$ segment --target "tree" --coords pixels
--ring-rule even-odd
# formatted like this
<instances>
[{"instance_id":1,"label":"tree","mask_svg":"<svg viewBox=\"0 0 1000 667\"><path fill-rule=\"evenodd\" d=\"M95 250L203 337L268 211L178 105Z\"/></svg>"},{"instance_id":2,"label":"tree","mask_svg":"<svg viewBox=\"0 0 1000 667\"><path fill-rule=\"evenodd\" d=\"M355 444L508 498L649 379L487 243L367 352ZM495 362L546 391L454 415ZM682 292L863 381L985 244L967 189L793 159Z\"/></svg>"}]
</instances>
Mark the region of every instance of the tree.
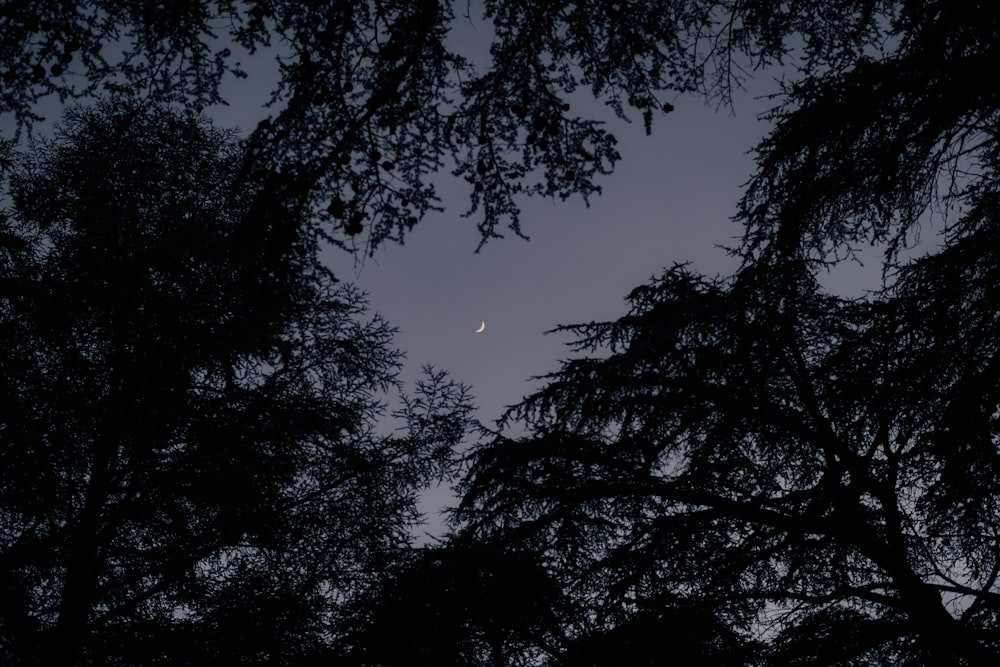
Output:
<instances>
[{"instance_id":1,"label":"tree","mask_svg":"<svg viewBox=\"0 0 1000 667\"><path fill-rule=\"evenodd\" d=\"M280 111L253 131L232 182L249 185L243 220L230 235L236 259L218 275L235 276L261 295L207 319L237 322L222 348L251 378L285 371L271 362L323 276L295 257L311 257L321 240L350 246L368 228L367 249L406 233L436 202L428 179L447 162L467 181L485 239L507 220L519 234L516 203L522 195L564 196L596 192L596 177L617 160L612 137L596 122L572 115L571 96L583 85L622 114L630 106L649 124L674 92L698 90L723 101L743 71L800 56L737 216L746 224L742 270L730 280L708 280L678 267L633 294L633 312L616 323L579 327L582 348L605 346L610 357L572 361L515 414L535 430L524 443L500 439L477 452L463 507L464 538L511 545L546 567L578 614L558 628L570 644L558 658L571 663L589 647L636 641L690 604L711 630L693 643L713 656L738 656L750 630L765 627L766 658L777 664L869 663L990 664L996 663L995 346L996 97L975 75L995 69L997 11L982 2L748 3L659 2L483 3L494 34L490 62L482 72L445 45L453 13L438 1L336 3L175 3L167 14L144 3L84 4L79 18L54 5L3 8L4 107L25 119L36 92L74 93L44 57L88 63L87 85L140 86L154 99L203 107L213 101L229 55L202 40L217 18L231 19L230 39L246 48L283 38L289 47L275 99ZM41 369L64 367L34 330L62 332L80 364L121 349L132 331L112 308L106 337L88 334L91 314L68 307L48 313L24 280L5 280L4 313L11 313L8 394L17 397L17 443L55 422L28 397L56 396ZM832 297L817 287L818 272L866 241L888 245L885 291L857 303ZM73 593L98 580L86 529L58 548L35 548L55 565L8 570L14 608L32 609L61 561L74 563ZM254 628L274 628L291 615L282 588L264 588L269 605L224 581L196 599L205 613L187 615L229 639L248 623L228 610L266 606L270 610ZM898 251L933 207L948 214L939 253L902 266ZM2 236L5 267L33 267L47 256L50 238L30 228ZM123 36L132 45L120 61L82 55L71 35L88 30L94 41ZM74 498L64 478L26 456L19 479L53 485L41 496ZM299 573L309 567L275 568L255 551L239 565L254 572ZM17 636L29 636L53 618L11 613ZM208 521L240 508L198 498ZM287 488L290 472L273 469L269 488ZM44 322L68 316L73 332ZM170 600L143 612L184 609ZM126 385L104 382L124 402ZM91 284L121 286L97 272ZM60 536L61 522L38 524ZM4 496L17 509L25 493ZM258 654L258 643L232 640ZM265 380L241 391L264 392Z\"/></svg>"},{"instance_id":2,"label":"tree","mask_svg":"<svg viewBox=\"0 0 1000 667\"><path fill-rule=\"evenodd\" d=\"M403 405L407 430L395 438L378 435L375 425L385 411L378 394L398 389L391 328L377 316L366 316L364 296L337 282L314 261L316 243L296 227L280 229L282 209L239 176L246 145L204 121L157 105L121 100L68 113L55 137L16 160L10 183L11 206L2 219L0 345L0 458L5 471L0 487L0 580L6 601L0 616L0 654L6 664L300 664L333 653L340 606L406 552L419 490L445 476L471 410L463 387L432 371Z\"/></svg>"},{"instance_id":3,"label":"tree","mask_svg":"<svg viewBox=\"0 0 1000 667\"><path fill-rule=\"evenodd\" d=\"M679 266L631 294L629 314L615 322L560 328L579 336L575 349L599 355L571 360L508 418L526 422L530 437L484 442L474 457L460 516L466 539L509 540L545 556L548 568L598 621L596 637L617 633L665 593L712 609L725 627L763 642L759 657L769 664L994 664L1000 651L997 538L997 333L996 256L997 138L992 128L1000 107L980 77L996 63L996 9L983 3L900 3L868 49L806 63L802 76L787 86L736 218L745 224L741 269L729 279L709 279ZM865 242L884 248L884 287L863 300L831 296L818 284L823 269L850 257ZM903 252L933 215L945 220L936 249L909 261Z\"/></svg>"},{"instance_id":4,"label":"tree","mask_svg":"<svg viewBox=\"0 0 1000 667\"><path fill-rule=\"evenodd\" d=\"M444 547L433 547L415 551L410 561L380 584L375 594L355 609L355 631L348 636L352 663L369 667L438 667L484 665L491 667L538 664L539 656L556 654L554 646L560 641L561 594L555 580L539 565L535 554L507 548L503 545L479 543L468 545L454 542Z\"/></svg>"},{"instance_id":5,"label":"tree","mask_svg":"<svg viewBox=\"0 0 1000 667\"><path fill-rule=\"evenodd\" d=\"M981 222L982 215L961 215L962 209L976 207L997 188L997 139L990 122L998 114L998 103L981 78L1000 58L992 36L1000 23L1000 14L992 4L973 2L904 2L896 11L889 40L850 63L787 84L780 104L771 114L776 127L758 148L758 168L742 201L739 217L746 225L745 253L759 252L759 261L803 260L815 266L849 257L859 245L886 245L890 260L916 238L930 213L945 220L944 236L951 232L961 236Z\"/></svg>"},{"instance_id":6,"label":"tree","mask_svg":"<svg viewBox=\"0 0 1000 667\"><path fill-rule=\"evenodd\" d=\"M769 653L777 664L881 664L889 655L896 664L990 664L1000 651L997 538L997 421L995 300L955 288L989 279L997 268L995 246L980 239L962 262L935 256L911 266L892 292L870 301L848 301L810 291L785 301L785 312L774 312L744 278L711 282L679 267L632 293L630 314L614 323L571 327L587 350L607 346L610 357L571 360L517 410L535 434L522 441L499 440L479 448L463 502L466 530L491 541L507 539L547 555L550 573L607 619L609 633L619 626L620 609L645 605L665 592L711 606L731 629L770 628Z\"/></svg>"},{"instance_id":7,"label":"tree","mask_svg":"<svg viewBox=\"0 0 1000 667\"><path fill-rule=\"evenodd\" d=\"M807 45L800 61L807 72L852 65L865 49L888 38L897 3L884 1L796 3L787 7L766 3L639 0L572 3L493 0L467 6L468 16L455 17L452 3L435 0L341 0L310 4L290 1L177 0L168 6L143 0L7 3L0 14L0 75L5 79L0 107L23 124L32 122L34 104L46 94L67 98L111 92L138 94L200 110L220 102L220 82L227 76L246 76L236 52L272 48L280 52L280 78L274 89L274 115L253 129L247 173L284 175L272 193L337 244L369 251L389 240L400 240L437 202L433 183L446 165L470 187L470 215L476 215L483 240L499 236L505 224L521 235L517 208L523 196L588 197L600 191L599 179L619 160L614 137L596 120L572 112L574 100L584 88L623 118L637 112L649 130L654 117L673 108L668 98L694 90L725 104L751 70L782 61L798 38ZM490 39L489 62L475 63L459 51L451 34L468 21L479 21L477 40Z\"/></svg>"}]
</instances>

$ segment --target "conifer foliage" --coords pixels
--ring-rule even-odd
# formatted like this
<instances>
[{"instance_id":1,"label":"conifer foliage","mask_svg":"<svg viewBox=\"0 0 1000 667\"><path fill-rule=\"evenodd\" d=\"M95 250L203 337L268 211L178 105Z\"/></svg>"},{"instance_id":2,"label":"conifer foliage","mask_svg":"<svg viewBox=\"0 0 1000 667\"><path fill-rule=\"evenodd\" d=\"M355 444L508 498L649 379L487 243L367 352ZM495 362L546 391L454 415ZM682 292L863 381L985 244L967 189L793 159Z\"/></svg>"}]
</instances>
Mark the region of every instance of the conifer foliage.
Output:
<instances>
[{"instance_id":1,"label":"conifer foliage","mask_svg":"<svg viewBox=\"0 0 1000 667\"><path fill-rule=\"evenodd\" d=\"M248 183L237 180L245 145L205 121L144 104L121 103L71 111L55 136L20 157L10 179L12 205L3 219L2 370L0 557L5 602L0 620L0 649L7 664L204 664L208 662L294 664L329 652L338 600L349 597L390 564L408 543L418 490L445 476L468 409L463 388L434 373L407 402L409 433L395 438L375 435L376 420L385 412L379 393L396 391L399 354L391 347L392 328L366 311L364 297L317 266L310 244L273 211ZM294 239L278 246L278 234Z\"/></svg>"}]
</instances>

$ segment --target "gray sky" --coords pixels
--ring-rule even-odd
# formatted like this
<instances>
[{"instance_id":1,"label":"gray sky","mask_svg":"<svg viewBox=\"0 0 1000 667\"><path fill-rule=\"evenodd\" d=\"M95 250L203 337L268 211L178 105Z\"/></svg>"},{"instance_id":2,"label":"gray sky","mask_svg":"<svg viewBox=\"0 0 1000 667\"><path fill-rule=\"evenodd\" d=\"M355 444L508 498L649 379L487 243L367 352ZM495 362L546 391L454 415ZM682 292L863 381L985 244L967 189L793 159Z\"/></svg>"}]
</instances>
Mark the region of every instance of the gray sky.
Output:
<instances>
[{"instance_id":1,"label":"gray sky","mask_svg":"<svg viewBox=\"0 0 1000 667\"><path fill-rule=\"evenodd\" d=\"M559 360L569 355L566 335L543 333L557 325L614 319L626 313L625 295L673 262L690 262L694 268L706 274L730 273L737 264L719 245L734 245L741 228L729 219L754 163L749 151L766 129L756 116L762 105L747 94L732 113L715 111L694 97L675 100L675 111L657 121L652 136L646 136L641 122L614 127L622 157L614 173L603 181L604 192L586 207L579 198L564 201L530 200L523 206L522 227L530 242L512 235L491 241L476 255L479 237L473 220L460 217L467 204L460 186L452 188L447 210L420 222L405 245L383 248L355 274L356 283L370 293L372 305L399 329L395 344L407 353L404 380L415 378L422 364L432 364L471 386L479 420L491 428L506 406L514 404L541 384L529 379L557 369ZM437 509L455 501L446 489L425 493L426 533L438 534L441 524ZM342 276L353 269L349 256L331 257L335 271ZM473 333L482 320L488 325L482 334Z\"/></svg>"},{"instance_id":2,"label":"gray sky","mask_svg":"<svg viewBox=\"0 0 1000 667\"><path fill-rule=\"evenodd\" d=\"M718 246L735 244L741 229L731 219L742 185L753 171L751 150L767 129L756 117L767 105L747 93L736 97L735 109L716 110L695 96L673 99L675 110L654 120L653 133L647 137L640 119L630 125L616 119L607 108L596 102L573 112L607 119L622 158L614 173L600 181L605 192L585 206L581 199L523 201L521 225L530 242L508 233L504 239L491 239L478 254L477 219L461 217L468 204L468 186L445 173L438 184L446 210L420 221L402 246L387 244L361 265L346 252L333 251L327 256L338 278L354 281L369 294L371 306L399 330L394 344L407 354L402 379L412 383L425 363L448 371L453 378L470 385L478 409L475 416L488 427L510 406L541 385L530 378L555 370L569 353L567 336L543 333L559 325L613 319L625 314L627 293L674 262L687 262L705 274L730 273L737 263ZM245 62L250 78L225 82L223 94L230 104L210 111L218 124L250 131L269 111L263 107L277 74L272 54L261 54ZM444 490L427 495L428 529L434 533L440 525L434 509L453 500ZM50 123L61 115L56 99L40 107ZM482 334L473 333L482 320L488 325ZM48 132L48 122L36 129Z\"/></svg>"},{"instance_id":3,"label":"gray sky","mask_svg":"<svg viewBox=\"0 0 1000 667\"><path fill-rule=\"evenodd\" d=\"M652 135L647 137L638 113L632 125L619 121L605 105L588 101L583 91L572 98L589 106L574 108L571 113L607 120L622 158L612 175L601 180L605 192L586 207L581 200L524 200L521 224L530 242L513 235L491 240L477 255L477 219L460 217L468 205L468 186L445 173L438 184L446 209L419 222L403 246L386 245L360 267L347 253L330 253L329 260L339 278L353 280L370 294L372 306L400 330L395 343L408 354L404 379L415 379L424 363L440 368L473 387L480 421L490 426L506 407L517 402L539 384L528 379L552 371L569 352L565 337L543 334L558 325L617 318L625 313L625 297L632 289L675 262L691 262L695 269L710 274L730 272L736 265L717 244L734 244L741 228L730 220L742 185L753 171L750 151L767 129L756 117L769 106L749 93L737 95L734 109L715 110L696 96L671 99L676 111L656 118ZM251 77L227 82L222 94L231 104L212 114L223 124L252 129L261 118L269 87L278 76L272 52L243 59ZM453 50L486 65L492 30L487 21L458 17L448 41ZM768 74L753 84L762 92L776 89ZM485 333L473 333L482 320L488 324Z\"/></svg>"},{"instance_id":4,"label":"gray sky","mask_svg":"<svg viewBox=\"0 0 1000 667\"><path fill-rule=\"evenodd\" d=\"M372 306L400 330L395 344L407 353L406 379L416 378L421 365L432 364L473 387L480 421L490 426L503 410L539 385L528 378L552 371L569 352L566 337L542 334L557 325L615 318L625 313L625 295L673 262L689 262L703 274L729 273L736 265L717 245L735 243L741 228L730 220L743 184L753 171L752 149L768 127L756 117L769 105L746 92L735 96L735 108L716 110L694 95L670 100L676 111L656 118L652 135L646 137L641 121L626 125L598 102L571 112L608 120L622 157L614 173L600 181L605 191L586 207L578 197L567 201L529 200L523 202L522 229L532 240L525 241L512 234L491 241L477 254L477 220L460 217L467 206L467 186L444 174L439 185L447 210L420 221L403 246L386 245L360 267L346 252L328 255L338 278L353 280L369 293ZM263 108L278 74L273 50L239 55L250 77L223 81L222 95L230 104L209 111L218 124L250 131L262 118L277 110ZM451 45L469 57L485 62L490 33L488 24L458 18ZM860 280L870 280L871 271L858 271L857 265L844 265L830 284L839 291L856 294ZM52 122L61 114L57 99L49 99L38 109ZM776 90L771 73L750 83L761 93ZM482 334L472 333L482 320L488 325ZM574 105L586 95L574 95ZM37 128L46 133L49 122Z\"/></svg>"},{"instance_id":5,"label":"gray sky","mask_svg":"<svg viewBox=\"0 0 1000 667\"><path fill-rule=\"evenodd\" d=\"M623 157L614 174L604 180L604 194L585 206L579 198L566 201L529 200L523 209L522 226L530 242L512 235L491 241L476 255L478 237L473 220L460 217L466 206L462 185L444 181L448 210L420 222L404 246L383 248L356 273L348 256L330 257L339 276L351 272L359 285L370 293L373 306L400 329L397 345L407 352L408 375L426 362L450 371L454 377L472 385L482 422L490 424L506 406L516 402L536 385L527 378L556 369L557 361L568 354L565 336L542 334L557 325L616 318L624 313L627 293L676 261L690 261L697 270L710 274L730 272L736 264L717 244L733 244L741 229L730 220L743 183L751 172L753 158L747 153L764 131L748 101L732 115L707 108L699 98L677 99L675 111L656 122L652 136L646 136L640 123L613 128ZM484 319L488 327L481 335L472 332Z\"/></svg>"},{"instance_id":6,"label":"gray sky","mask_svg":"<svg viewBox=\"0 0 1000 667\"><path fill-rule=\"evenodd\" d=\"M695 96L670 99L676 110L655 120L652 136L646 136L641 121L626 126L599 103L572 112L608 119L622 157L613 174L603 179L604 195L593 198L588 209L578 197L567 201L529 200L523 203L522 230L532 238L527 242L513 235L491 241L477 254L476 220L460 217L467 206L467 187L446 174L440 180L446 211L419 222L404 246L385 246L359 268L348 253L332 253L329 260L340 279L353 280L370 294L371 306L400 330L395 344L407 354L403 379L413 380L423 364L432 364L471 386L479 409L476 416L488 426L508 407L540 385L529 378L557 369L558 361L569 354L564 336L543 334L557 325L612 319L624 315L626 294L674 262L688 262L703 274L730 273L736 264L718 245L735 243L742 230L731 219L741 188L754 170L750 149L763 137L767 126L757 118L768 104L746 93L736 96L735 109L716 110ZM231 103L211 113L219 124L251 130L269 111L262 107L278 73L272 53L261 53L244 61L250 78L225 82L222 95ZM878 272L846 264L828 284L839 292L856 295ZM753 83L755 90L772 92L776 87L768 74ZM52 120L60 114L54 103L43 110ZM478 49L488 41L473 34L471 44ZM483 320L487 326L482 334L472 332Z\"/></svg>"}]
</instances>

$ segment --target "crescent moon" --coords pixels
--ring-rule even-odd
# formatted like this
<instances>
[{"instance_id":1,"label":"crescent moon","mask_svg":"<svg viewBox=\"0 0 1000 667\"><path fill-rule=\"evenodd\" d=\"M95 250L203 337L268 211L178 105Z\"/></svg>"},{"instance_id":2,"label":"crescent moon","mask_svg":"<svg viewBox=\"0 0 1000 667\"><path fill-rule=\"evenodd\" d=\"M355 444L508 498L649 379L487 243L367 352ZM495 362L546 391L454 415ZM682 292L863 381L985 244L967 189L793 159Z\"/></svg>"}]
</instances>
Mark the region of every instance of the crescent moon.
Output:
<instances>
[{"instance_id":1,"label":"crescent moon","mask_svg":"<svg viewBox=\"0 0 1000 667\"><path fill-rule=\"evenodd\" d=\"M480 327L474 330L475 333L481 333L485 330L486 326L485 321L482 321Z\"/></svg>"}]
</instances>

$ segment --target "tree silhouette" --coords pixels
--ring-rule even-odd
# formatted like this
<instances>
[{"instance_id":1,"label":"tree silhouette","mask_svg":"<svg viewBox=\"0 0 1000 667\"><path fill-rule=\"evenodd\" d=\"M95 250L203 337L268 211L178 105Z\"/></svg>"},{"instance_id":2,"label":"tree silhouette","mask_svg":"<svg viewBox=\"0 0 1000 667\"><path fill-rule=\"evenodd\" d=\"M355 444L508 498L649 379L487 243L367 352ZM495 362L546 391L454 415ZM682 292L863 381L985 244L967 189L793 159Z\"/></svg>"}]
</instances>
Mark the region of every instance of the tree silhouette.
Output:
<instances>
[{"instance_id":1,"label":"tree silhouette","mask_svg":"<svg viewBox=\"0 0 1000 667\"><path fill-rule=\"evenodd\" d=\"M563 667L654 667L669 662L694 665L705 664L717 665L721 667L747 664L755 648L754 644L741 640L732 629L725 626L711 609L700 607L686 600L666 596L643 601L643 607L623 616L616 624L608 629L596 630L576 638L555 663Z\"/></svg>"},{"instance_id":2,"label":"tree silhouette","mask_svg":"<svg viewBox=\"0 0 1000 667\"><path fill-rule=\"evenodd\" d=\"M535 555L505 548L501 545L452 543L446 547L430 548L415 552L411 562L383 582L375 595L358 607L355 616L356 629L348 638L350 660L357 665L389 667L408 665L441 667L479 665L493 667L536 664L540 656L553 655L563 629L559 620L562 596L555 582L538 563Z\"/></svg>"},{"instance_id":3,"label":"tree silhouette","mask_svg":"<svg viewBox=\"0 0 1000 667\"><path fill-rule=\"evenodd\" d=\"M71 114L64 133L22 163L4 146L14 204L0 227L2 463L2 649L9 662L168 664L189 661L303 663L335 657L372 664L401 664L409 654L446 665L520 661L641 663L653 634L664 633L693 660L782 664L995 664L998 658L997 441L997 99L982 73L996 70L998 10L980 1L757 3L639 0L579 3L485 2L490 62L476 64L452 49L448 34L456 19L448 3L352 1L227 3L9 3L0 12L0 110L28 123L38 98L128 91L154 104ZM532 429L522 441L498 437L475 451L453 542L425 555L399 553L417 488L443 471L467 409L462 389L433 373L405 414L412 435L396 440L374 437L375 389L391 386L395 358L384 323L363 320L361 300L314 263L322 243L369 250L403 236L438 203L431 178L447 165L466 182L484 241L509 224L519 235L518 202L525 196L590 196L618 158L613 135L572 110L581 87L622 115L637 111L648 128L675 93L697 91L723 103L749 70L784 62L796 58L736 218L746 227L737 275L711 280L678 266L632 293L630 313L616 322L563 328L580 335L578 349L602 354L570 361L512 414ZM219 101L219 82L238 68L228 46L255 47L284 46L273 114L241 144L161 104L201 109ZM885 247L885 289L859 301L830 296L818 284L820 272L869 242ZM946 222L935 253L905 264L900 253L932 213ZM540 594L506 600L504 585L519 578L537 583ZM373 605L336 605L372 583ZM395 625L427 630L387 648ZM340 623L344 609L360 609L362 628Z\"/></svg>"},{"instance_id":4,"label":"tree silhouette","mask_svg":"<svg viewBox=\"0 0 1000 667\"><path fill-rule=\"evenodd\" d=\"M274 114L254 129L247 170L284 175L288 182L274 193L343 246L369 251L389 240L400 240L430 210L438 206L434 183L445 166L466 182L483 241L501 234L505 225L522 235L518 215L522 197L588 197L600 191L599 179L619 160L614 137L596 119L573 112L574 97L585 89L622 117L638 113L649 130L655 116L674 108L668 97L694 90L724 104L754 69L782 61L799 36L808 45L800 61L807 72L851 65L866 48L885 39L897 7L890 2L826 2L777 7L770 3L637 0L590 3L493 1L466 6L467 16L456 16L450 1L346 0L306 3L287 0L149 2L89 0L73 4L51 1L7 4L0 13L0 75L4 80L0 108L23 124L32 122L35 103L47 94L65 98L122 92L202 110L221 101L220 84L226 76L246 76L238 52L272 48L280 54L280 76L274 87ZM467 58L455 33L472 21L479 25L474 41L490 43L488 63Z\"/></svg>"},{"instance_id":5,"label":"tree silhouette","mask_svg":"<svg viewBox=\"0 0 1000 667\"><path fill-rule=\"evenodd\" d=\"M542 389L507 416L529 426L530 437L483 442L474 456L459 519L464 539L504 540L544 556L549 571L580 604L583 618L601 619L597 637L623 632L665 593L709 610L739 637L760 640L759 657L771 664L993 664L998 658L997 454L996 281L997 141L991 126L1000 106L980 77L994 65L997 11L983 3L873 3L855 14L860 31L830 50L812 51L772 115L774 129L758 148L758 168L750 181L736 218L745 225L741 269L730 279L709 279L678 265L631 294L629 314L614 322L559 328L577 335L576 350L598 354L567 361ZM823 269L852 256L866 242L885 249L883 289L856 301L830 295L818 283ZM935 250L907 261L903 253L932 215L945 220ZM775 39L789 37L787 15L776 9ZM893 14L875 31L863 19L867 11ZM565 655L592 654L584 641Z\"/></svg>"},{"instance_id":6,"label":"tree silhouette","mask_svg":"<svg viewBox=\"0 0 1000 667\"><path fill-rule=\"evenodd\" d=\"M995 190L997 139L988 119L996 117L999 104L980 77L1000 59L993 36L1000 25L1000 12L992 5L980 3L902 2L891 33L892 41L844 65L787 84L780 105L771 114L776 127L758 148L758 169L745 193L739 217L746 223L746 252L761 251L759 258L802 259L814 265L847 257L864 244L884 244L892 257L919 236L921 223L932 213L944 219L947 232L964 233L982 217L959 214Z\"/></svg>"},{"instance_id":7,"label":"tree silhouette","mask_svg":"<svg viewBox=\"0 0 1000 667\"><path fill-rule=\"evenodd\" d=\"M571 327L585 349L607 349L611 356L571 360L517 410L535 434L524 441L499 440L479 448L463 504L467 529L492 541L506 539L550 555L550 572L603 615L669 592L713 607L733 628L769 625L776 662L804 655L800 664L831 664L891 655L925 664L989 664L1000 650L995 586L1000 564L997 553L996 414L1000 399L994 383L996 302L955 287L960 280L986 280L997 269L995 244L982 239L961 263L934 256L909 268L895 289L871 301L846 301L811 290L787 296L782 312L774 312L750 278L708 281L679 266L631 294L631 313L614 323ZM838 649L827 655L818 635Z\"/></svg>"},{"instance_id":8,"label":"tree silhouette","mask_svg":"<svg viewBox=\"0 0 1000 667\"><path fill-rule=\"evenodd\" d=\"M117 103L69 111L58 133L16 161L10 178L11 208L2 219L1 378L0 578L5 600L0 617L0 654L6 664L300 664L330 652L340 599L348 599L397 558L408 544L418 490L444 476L470 410L464 389L433 371L404 404L405 435L377 436L374 423L385 412L378 393L397 390L398 353L391 347L392 330L378 316L366 316L364 297L325 273L298 228L274 229L282 221L253 184L239 180L245 146L207 122L145 103Z\"/></svg>"}]
</instances>

